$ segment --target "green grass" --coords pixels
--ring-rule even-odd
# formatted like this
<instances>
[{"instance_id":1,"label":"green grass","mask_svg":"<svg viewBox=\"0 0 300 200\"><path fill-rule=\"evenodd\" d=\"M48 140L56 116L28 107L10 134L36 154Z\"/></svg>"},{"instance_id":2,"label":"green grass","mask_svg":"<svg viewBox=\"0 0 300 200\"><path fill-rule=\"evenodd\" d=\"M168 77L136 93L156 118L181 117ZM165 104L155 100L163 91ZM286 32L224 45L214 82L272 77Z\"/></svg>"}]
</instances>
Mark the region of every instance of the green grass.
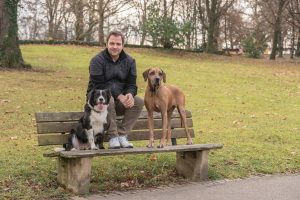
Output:
<instances>
[{"instance_id":1,"label":"green grass","mask_svg":"<svg viewBox=\"0 0 300 200\"><path fill-rule=\"evenodd\" d=\"M138 74L138 95L143 96L146 85L142 78L142 72L153 65L163 68L167 75L167 83L179 86L185 93L187 101L186 108L192 111L196 136L194 143L223 143L225 148L210 152L209 163L209 175L212 180L242 178L254 175L278 173L293 173L300 172L300 102L300 63L283 60L273 62L265 60L254 60L236 57L210 56L205 54L187 53L175 51L144 49L125 49L137 60ZM42 153L54 147L38 147L37 143L34 113L38 111L80 111L83 107L88 79L88 69L89 61L100 49L94 48L71 46L57 46L29 45L22 47L22 52L26 61L34 66L33 70L27 71L5 70L0 71L0 122L1 126L0 135L0 199L68 199L72 194L60 187L56 181L56 158L43 158ZM158 154L156 162L151 160L149 155L109 157L93 159L93 165L91 187L92 192L108 192L114 190L124 190L145 187L152 187L186 181L175 174L175 155L171 154ZM135 146L144 146L145 142L138 142ZM181 145L186 141L182 140Z\"/></svg>"}]
</instances>

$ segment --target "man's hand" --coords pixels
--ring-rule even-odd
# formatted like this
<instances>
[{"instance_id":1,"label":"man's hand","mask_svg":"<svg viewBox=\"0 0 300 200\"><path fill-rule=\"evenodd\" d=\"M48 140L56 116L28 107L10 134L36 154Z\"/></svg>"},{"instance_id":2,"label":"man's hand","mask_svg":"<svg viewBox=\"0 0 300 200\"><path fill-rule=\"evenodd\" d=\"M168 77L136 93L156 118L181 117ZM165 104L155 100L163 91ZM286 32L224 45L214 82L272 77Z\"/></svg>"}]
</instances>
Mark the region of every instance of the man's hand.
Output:
<instances>
[{"instance_id":1,"label":"man's hand","mask_svg":"<svg viewBox=\"0 0 300 200\"><path fill-rule=\"evenodd\" d=\"M133 107L134 103L134 99L131 93L129 93L125 95L122 94L118 96L118 98L122 104L123 104L125 108L129 108Z\"/></svg>"}]
</instances>

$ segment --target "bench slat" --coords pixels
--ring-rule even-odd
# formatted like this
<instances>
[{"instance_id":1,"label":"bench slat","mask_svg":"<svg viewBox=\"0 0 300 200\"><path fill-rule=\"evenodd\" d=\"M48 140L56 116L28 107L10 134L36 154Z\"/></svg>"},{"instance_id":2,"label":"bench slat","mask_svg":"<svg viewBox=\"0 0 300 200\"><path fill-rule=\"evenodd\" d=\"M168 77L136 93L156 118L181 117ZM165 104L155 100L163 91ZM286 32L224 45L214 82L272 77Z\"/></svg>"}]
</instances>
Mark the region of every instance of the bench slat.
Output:
<instances>
[{"instance_id":1,"label":"bench slat","mask_svg":"<svg viewBox=\"0 0 300 200\"><path fill-rule=\"evenodd\" d=\"M78 123L77 121L74 121L70 122L52 122L38 123L37 126L37 132L38 134L51 133L69 133L72 128L75 129ZM133 128L133 130L148 129L148 120L146 119L139 119ZM173 118L171 122L171 127L174 128L181 128L181 119L179 118ZM154 119L154 128L157 129L162 128L162 120L160 119ZM191 118L187 118L187 123L188 127L193 127L193 123ZM120 119L117 123L121 123Z\"/></svg>"},{"instance_id":2,"label":"bench slat","mask_svg":"<svg viewBox=\"0 0 300 200\"><path fill-rule=\"evenodd\" d=\"M68 134L41 134L43 135L38 135L38 145L42 146L49 145L55 145L66 144L67 142ZM148 140L149 138L149 130L142 130L138 131L132 131L132 133L128 135L128 140L132 141L139 140ZM172 138L186 138L186 136L183 128L180 129L176 129L172 130ZM154 133L155 139L159 139L161 137L162 131L160 130L154 130ZM189 129L189 131L191 135L191 137L195 137L194 131L193 129ZM108 141L108 137L107 138L106 136L105 141Z\"/></svg>"},{"instance_id":3,"label":"bench slat","mask_svg":"<svg viewBox=\"0 0 300 200\"><path fill-rule=\"evenodd\" d=\"M55 122L53 121L59 122L72 121L76 121L80 119L80 118L83 114L83 112L38 112L36 113L35 114L37 123L42 122ZM139 119L146 119L148 116L147 112L148 111L144 110L140 113ZM180 116L176 109L173 113L172 118L179 118ZM161 118L161 114L156 112L153 114L154 118ZM187 118L191 118L191 112L187 110L186 111ZM122 119L122 117L118 117L118 119Z\"/></svg>"},{"instance_id":4,"label":"bench slat","mask_svg":"<svg viewBox=\"0 0 300 200\"><path fill-rule=\"evenodd\" d=\"M223 145L219 144L195 144L193 145L184 145L168 146L164 148L141 148L121 149L97 150L92 150L72 151L63 151L58 154L62 157L69 158L91 157L100 156L110 156L114 155L131 154L155 153L172 152L177 152L200 151L214 149L218 149L223 147Z\"/></svg>"}]
</instances>

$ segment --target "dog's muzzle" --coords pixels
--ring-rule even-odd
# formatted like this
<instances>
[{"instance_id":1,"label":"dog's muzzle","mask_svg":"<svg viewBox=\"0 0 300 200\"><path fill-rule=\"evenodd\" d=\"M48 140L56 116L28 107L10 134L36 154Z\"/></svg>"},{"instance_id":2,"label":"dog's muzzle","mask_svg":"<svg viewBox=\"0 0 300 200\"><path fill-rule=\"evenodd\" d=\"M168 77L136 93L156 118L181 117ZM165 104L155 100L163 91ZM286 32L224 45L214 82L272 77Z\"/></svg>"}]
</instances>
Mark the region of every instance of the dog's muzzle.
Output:
<instances>
[{"instance_id":1,"label":"dog's muzzle","mask_svg":"<svg viewBox=\"0 0 300 200\"><path fill-rule=\"evenodd\" d=\"M102 103L98 103L97 106L98 109L101 110L104 108L104 104Z\"/></svg>"},{"instance_id":2,"label":"dog's muzzle","mask_svg":"<svg viewBox=\"0 0 300 200\"><path fill-rule=\"evenodd\" d=\"M155 84L159 85L160 81L160 78L155 78Z\"/></svg>"},{"instance_id":3,"label":"dog's muzzle","mask_svg":"<svg viewBox=\"0 0 300 200\"><path fill-rule=\"evenodd\" d=\"M155 88L156 87L160 85L160 78L155 78L153 79L152 80L152 84Z\"/></svg>"}]
</instances>

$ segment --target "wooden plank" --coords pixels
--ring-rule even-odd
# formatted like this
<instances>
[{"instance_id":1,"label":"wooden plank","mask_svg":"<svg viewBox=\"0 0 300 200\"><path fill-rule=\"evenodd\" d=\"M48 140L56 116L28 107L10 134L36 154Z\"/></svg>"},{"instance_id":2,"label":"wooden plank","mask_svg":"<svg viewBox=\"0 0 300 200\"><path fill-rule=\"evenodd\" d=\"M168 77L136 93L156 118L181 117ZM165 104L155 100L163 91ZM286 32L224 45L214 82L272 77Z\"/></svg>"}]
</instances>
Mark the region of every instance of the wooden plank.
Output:
<instances>
[{"instance_id":1,"label":"wooden plank","mask_svg":"<svg viewBox=\"0 0 300 200\"><path fill-rule=\"evenodd\" d=\"M153 153L174 152L188 152L208 150L215 149L219 149L223 147L223 145L221 144L195 144L191 145L186 145L168 146L164 148L139 148L123 149L125 148L119 149L113 149L97 150L93 150L63 151L59 153L60 156L66 158L78 158L85 157L106 156L110 156L128 154L136 154Z\"/></svg>"},{"instance_id":2,"label":"wooden plank","mask_svg":"<svg viewBox=\"0 0 300 200\"><path fill-rule=\"evenodd\" d=\"M68 135L70 134L47 134L43 135L38 135L38 145L42 146L49 145L55 145L66 144L68 141Z\"/></svg>"},{"instance_id":3,"label":"wooden plank","mask_svg":"<svg viewBox=\"0 0 300 200\"><path fill-rule=\"evenodd\" d=\"M37 123L42 122L55 122L53 121L59 122L72 121L76 121L80 119L80 118L83 114L83 112L37 112L36 114L35 112L36 121ZM140 113L142 114L138 117L141 119L145 119L149 116L148 115L146 110L144 110ZM179 118L180 116L176 109L173 113L172 117L175 118ZM191 118L192 116L190 111L186 110L186 112L187 118ZM154 114L154 118L161 118L161 114L155 112ZM117 118L122 120L123 116L121 116Z\"/></svg>"},{"instance_id":4,"label":"wooden plank","mask_svg":"<svg viewBox=\"0 0 300 200\"><path fill-rule=\"evenodd\" d=\"M56 122L65 121L78 121L83 114L83 112L39 112L35 113L35 115L37 124L39 122L47 122L58 121Z\"/></svg>"},{"instance_id":5,"label":"wooden plank","mask_svg":"<svg viewBox=\"0 0 300 200\"><path fill-rule=\"evenodd\" d=\"M37 126L37 133L39 134L52 133L69 133L72 128L76 128L78 122L76 121L72 121L68 122L52 122L38 123ZM139 119L133 128L133 130L148 129L148 120L146 119ZM171 127L174 128L180 128L181 126L181 119L179 118L175 118L171 120ZM155 119L154 122L154 128L157 129L162 128L162 120L160 119ZM188 118L187 121L188 127L193 127L193 123L191 118ZM119 121L118 119L118 123L121 123L120 119Z\"/></svg>"},{"instance_id":6,"label":"wooden plank","mask_svg":"<svg viewBox=\"0 0 300 200\"><path fill-rule=\"evenodd\" d=\"M68 134L42 134L38 135L38 145L42 146L49 145L58 145L67 143ZM139 131L132 131L128 136L128 140L132 141L141 140L148 140L149 138L149 130L141 130ZM186 138L186 136L184 131L185 130L181 128L179 129L174 129L172 132L172 138ZM162 131L160 130L155 130L154 133L155 139L157 139L161 138ZM191 135L191 137L195 137L194 131L193 129L189 129L189 131ZM106 134L105 140L106 142L108 141L108 137Z\"/></svg>"}]
</instances>

